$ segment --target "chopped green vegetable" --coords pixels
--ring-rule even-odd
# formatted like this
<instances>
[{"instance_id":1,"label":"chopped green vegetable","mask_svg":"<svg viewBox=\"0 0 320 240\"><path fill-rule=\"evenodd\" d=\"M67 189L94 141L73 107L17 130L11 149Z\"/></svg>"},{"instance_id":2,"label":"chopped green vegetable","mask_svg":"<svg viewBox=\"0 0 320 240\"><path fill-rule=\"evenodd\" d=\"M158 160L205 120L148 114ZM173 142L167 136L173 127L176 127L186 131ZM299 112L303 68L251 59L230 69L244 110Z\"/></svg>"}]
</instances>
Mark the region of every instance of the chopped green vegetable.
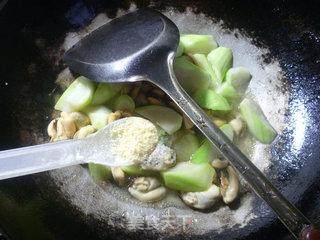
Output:
<instances>
[{"instance_id":1,"label":"chopped green vegetable","mask_svg":"<svg viewBox=\"0 0 320 240\"><path fill-rule=\"evenodd\" d=\"M177 137L173 142L173 146L172 146L176 153L176 158L178 162L183 161L189 161L192 154L198 149L200 144L199 141L198 137L193 133L189 131L184 130L180 130Z\"/></svg>"},{"instance_id":2,"label":"chopped green vegetable","mask_svg":"<svg viewBox=\"0 0 320 240\"><path fill-rule=\"evenodd\" d=\"M156 173L154 171L146 170L143 169L139 166L133 165L129 165L131 166L124 166L120 168L129 176L154 176Z\"/></svg>"},{"instance_id":3,"label":"chopped green vegetable","mask_svg":"<svg viewBox=\"0 0 320 240\"><path fill-rule=\"evenodd\" d=\"M217 94L218 93L223 96L231 102L239 101L240 99L244 94L249 84L252 77L250 73L246 68L242 67L236 67L238 68L233 68L229 69L226 75L225 81L222 84L217 90Z\"/></svg>"},{"instance_id":4,"label":"chopped green vegetable","mask_svg":"<svg viewBox=\"0 0 320 240\"><path fill-rule=\"evenodd\" d=\"M252 77L252 76L248 70L249 69L247 69L243 67L237 67L229 69L226 75L226 81L232 83L232 85L236 90L237 88L238 93L243 94L246 90L249 84Z\"/></svg>"},{"instance_id":5,"label":"chopped green vegetable","mask_svg":"<svg viewBox=\"0 0 320 240\"><path fill-rule=\"evenodd\" d=\"M209 163L214 159L219 157L221 155L220 154L217 148L207 139L205 139L201 145L195 152L191 157L191 162L196 163ZM231 141L233 141L233 137L234 135L233 130L230 124L225 124L219 128L228 136Z\"/></svg>"},{"instance_id":6,"label":"chopped green vegetable","mask_svg":"<svg viewBox=\"0 0 320 240\"><path fill-rule=\"evenodd\" d=\"M222 83L227 71L232 67L233 61L233 57L232 52L230 48L222 47L218 47L209 53L207 57L209 62L210 62L214 71L216 76L219 83Z\"/></svg>"},{"instance_id":7,"label":"chopped green vegetable","mask_svg":"<svg viewBox=\"0 0 320 240\"><path fill-rule=\"evenodd\" d=\"M113 112L112 111L106 107L101 105L93 106L92 104L91 106L87 106L84 110L83 108L83 112L87 114L90 119L92 126L96 128L96 129L100 129L107 125L108 121L108 115Z\"/></svg>"},{"instance_id":8,"label":"chopped green vegetable","mask_svg":"<svg viewBox=\"0 0 320 240\"><path fill-rule=\"evenodd\" d=\"M179 82L184 89L190 94L194 93L196 90L203 89L207 89L209 86L211 82L211 78L208 72L205 71L191 62L187 56L183 55L183 56L179 57L174 60L173 67L176 76Z\"/></svg>"},{"instance_id":9,"label":"chopped green vegetable","mask_svg":"<svg viewBox=\"0 0 320 240\"><path fill-rule=\"evenodd\" d=\"M181 128L182 122L182 116L180 115L175 111L170 108L162 106L154 105L150 105L146 106L140 107L135 110L138 114L154 123L158 124L163 130L169 134L172 134Z\"/></svg>"},{"instance_id":10,"label":"chopped green vegetable","mask_svg":"<svg viewBox=\"0 0 320 240\"><path fill-rule=\"evenodd\" d=\"M111 179L112 175L111 170L110 168L101 164L89 163L88 166L91 177L96 181L106 181L110 179Z\"/></svg>"},{"instance_id":11,"label":"chopped green vegetable","mask_svg":"<svg viewBox=\"0 0 320 240\"><path fill-rule=\"evenodd\" d=\"M266 144L270 144L275 138L277 135L276 131L274 129L268 121L259 105L255 102L249 99L245 99L240 103L239 107L242 119L245 121L248 127L250 133L258 140L262 143Z\"/></svg>"},{"instance_id":12,"label":"chopped green vegetable","mask_svg":"<svg viewBox=\"0 0 320 240\"><path fill-rule=\"evenodd\" d=\"M209 73L211 78L211 86L214 88L216 88L220 83L213 69L211 64L208 60L206 56L207 55L201 54L194 54L193 53L192 58L195 64L201 68Z\"/></svg>"},{"instance_id":13,"label":"chopped green vegetable","mask_svg":"<svg viewBox=\"0 0 320 240\"><path fill-rule=\"evenodd\" d=\"M193 96L195 101L203 108L210 109L216 111L227 111L231 110L231 107L227 100L222 96L216 93L212 90L208 89L203 89L205 90L198 90Z\"/></svg>"},{"instance_id":14,"label":"chopped green vegetable","mask_svg":"<svg viewBox=\"0 0 320 240\"><path fill-rule=\"evenodd\" d=\"M121 90L122 86L122 84L118 84L114 83L115 84L107 83L99 83L96 90L95 91L92 100L92 104L95 105L102 104L109 100L113 97Z\"/></svg>"},{"instance_id":15,"label":"chopped green vegetable","mask_svg":"<svg viewBox=\"0 0 320 240\"><path fill-rule=\"evenodd\" d=\"M233 103L234 101L238 96L238 94L236 90L232 85L231 83L226 81L227 82L223 82L217 89L216 92L227 99L230 103Z\"/></svg>"},{"instance_id":16,"label":"chopped green vegetable","mask_svg":"<svg viewBox=\"0 0 320 240\"><path fill-rule=\"evenodd\" d=\"M115 99L114 104L114 110L123 110L134 111L135 107L135 103L133 99L128 95L120 95L119 97Z\"/></svg>"},{"instance_id":17,"label":"chopped green vegetable","mask_svg":"<svg viewBox=\"0 0 320 240\"><path fill-rule=\"evenodd\" d=\"M213 159L218 157L219 155L218 151L216 149L211 143L209 140L205 139L203 143L202 144L191 157L191 162L194 163L210 163Z\"/></svg>"},{"instance_id":18,"label":"chopped green vegetable","mask_svg":"<svg viewBox=\"0 0 320 240\"><path fill-rule=\"evenodd\" d=\"M74 80L71 84L64 92L57 102L55 106L56 111L57 110L69 112L78 111L82 109L86 106L90 104L94 93L95 88L95 84L92 81L82 76Z\"/></svg>"},{"instance_id":19,"label":"chopped green vegetable","mask_svg":"<svg viewBox=\"0 0 320 240\"><path fill-rule=\"evenodd\" d=\"M198 164L194 164L189 162L180 162L174 167L166 171L162 172L162 176L164 180L165 186L171 189L186 192L198 192L207 190L211 186L213 179L215 175L215 171L211 165L207 163Z\"/></svg>"},{"instance_id":20,"label":"chopped green vegetable","mask_svg":"<svg viewBox=\"0 0 320 240\"><path fill-rule=\"evenodd\" d=\"M197 53L206 54L206 55L218 46L216 42L211 35L202 35L188 34L184 34L180 36L180 41L184 48L184 53L189 54L193 54Z\"/></svg>"}]
</instances>

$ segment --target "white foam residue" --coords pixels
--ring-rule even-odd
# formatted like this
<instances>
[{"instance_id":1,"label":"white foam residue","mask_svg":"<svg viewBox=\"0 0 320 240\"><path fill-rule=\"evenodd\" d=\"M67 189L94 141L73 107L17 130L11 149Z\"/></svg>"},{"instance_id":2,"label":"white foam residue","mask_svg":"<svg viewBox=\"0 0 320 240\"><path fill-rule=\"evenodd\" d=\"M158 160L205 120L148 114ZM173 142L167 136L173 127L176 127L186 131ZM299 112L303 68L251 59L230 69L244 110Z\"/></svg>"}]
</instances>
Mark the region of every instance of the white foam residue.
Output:
<instances>
[{"instance_id":1,"label":"white foam residue","mask_svg":"<svg viewBox=\"0 0 320 240\"><path fill-rule=\"evenodd\" d=\"M112 20L113 19L108 18L106 14L105 13L101 13L96 16L88 26L81 30L77 32L72 32L68 33L63 44L63 48L65 52L88 34L105 24ZM132 4L129 9L128 11L123 10L119 9L115 17L119 17L125 14L129 11L133 11L136 9L136 5Z\"/></svg>"},{"instance_id":2,"label":"white foam residue","mask_svg":"<svg viewBox=\"0 0 320 240\"><path fill-rule=\"evenodd\" d=\"M239 208L235 211L234 210L233 218L234 222L235 222L241 225L238 227L243 227L252 219L256 217L254 213L252 212L251 208L252 202L252 198L247 196L244 196L241 200L241 204Z\"/></svg>"},{"instance_id":3,"label":"white foam residue","mask_svg":"<svg viewBox=\"0 0 320 240\"><path fill-rule=\"evenodd\" d=\"M88 34L93 31L110 21L111 19L107 17L105 13L100 13L102 14L98 14L94 20L92 20L91 24L86 27L83 29L77 32L69 32L66 37L62 47L64 51L67 51L68 50L83 38Z\"/></svg>"}]
</instances>

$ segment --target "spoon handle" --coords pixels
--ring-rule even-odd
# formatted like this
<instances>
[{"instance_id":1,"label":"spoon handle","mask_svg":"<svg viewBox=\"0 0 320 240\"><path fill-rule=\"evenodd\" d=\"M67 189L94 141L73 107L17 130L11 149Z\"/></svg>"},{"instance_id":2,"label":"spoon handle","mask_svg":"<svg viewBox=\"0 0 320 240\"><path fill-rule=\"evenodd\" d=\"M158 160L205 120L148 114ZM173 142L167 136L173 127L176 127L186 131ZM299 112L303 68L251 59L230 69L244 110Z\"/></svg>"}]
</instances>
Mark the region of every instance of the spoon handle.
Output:
<instances>
[{"instance_id":1,"label":"spoon handle","mask_svg":"<svg viewBox=\"0 0 320 240\"><path fill-rule=\"evenodd\" d=\"M171 81L167 80L165 86L160 86L174 101L184 112L204 135L209 139L211 143L215 145L223 156L230 161L230 162L244 178L252 188L258 196L262 198L273 210L288 229L294 235L296 239L299 239L300 233L307 226L311 224L309 220L293 205L283 196L279 190L275 188L272 184L258 168L238 149L218 127L216 127L203 111L189 96L181 87L173 74L172 65L169 60L168 66L169 71L163 71L163 75L158 77L168 78L169 77Z\"/></svg>"},{"instance_id":2,"label":"spoon handle","mask_svg":"<svg viewBox=\"0 0 320 240\"><path fill-rule=\"evenodd\" d=\"M0 151L0 180L9 178L16 177L39 172L50 170L82 163L82 157L77 154L75 150L77 146L77 141L61 141L61 142L42 144L28 147L24 147L10 150Z\"/></svg>"}]
</instances>

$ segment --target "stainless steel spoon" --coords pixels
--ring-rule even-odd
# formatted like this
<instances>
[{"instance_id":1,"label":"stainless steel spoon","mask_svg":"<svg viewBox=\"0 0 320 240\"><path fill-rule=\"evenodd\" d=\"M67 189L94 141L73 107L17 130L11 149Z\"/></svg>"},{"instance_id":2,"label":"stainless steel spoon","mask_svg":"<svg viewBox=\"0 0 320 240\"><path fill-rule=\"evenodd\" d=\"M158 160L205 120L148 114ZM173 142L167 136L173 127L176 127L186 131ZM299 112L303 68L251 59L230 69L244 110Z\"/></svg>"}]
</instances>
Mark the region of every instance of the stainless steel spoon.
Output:
<instances>
[{"instance_id":1,"label":"stainless steel spoon","mask_svg":"<svg viewBox=\"0 0 320 240\"><path fill-rule=\"evenodd\" d=\"M179 84L172 70L172 64L179 40L179 31L173 22L159 12L148 9L142 9L113 20L87 36L66 53L65 60L72 70L93 80L99 82L134 82L146 80L156 85L166 92L172 99L194 123L201 132L212 142L246 180L252 188L274 211L283 223L296 238L308 239L305 236L310 236L311 222L276 189L264 175L223 133L219 128L215 126L202 110L186 93ZM318 234L315 229L312 234Z\"/></svg>"}]
</instances>

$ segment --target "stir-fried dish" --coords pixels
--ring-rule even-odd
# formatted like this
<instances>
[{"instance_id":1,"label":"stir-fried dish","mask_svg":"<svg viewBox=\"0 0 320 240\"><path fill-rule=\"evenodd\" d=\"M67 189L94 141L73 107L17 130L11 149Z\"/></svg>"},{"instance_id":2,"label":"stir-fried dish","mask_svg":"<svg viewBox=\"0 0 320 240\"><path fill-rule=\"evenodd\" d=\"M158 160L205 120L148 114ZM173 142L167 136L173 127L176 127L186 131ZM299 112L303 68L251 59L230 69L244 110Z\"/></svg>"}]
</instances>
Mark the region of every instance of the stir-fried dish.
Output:
<instances>
[{"instance_id":1,"label":"stir-fried dish","mask_svg":"<svg viewBox=\"0 0 320 240\"><path fill-rule=\"evenodd\" d=\"M57 141L69 139L82 139L94 133L108 124L119 119L133 116L145 118L156 126L158 138L147 134L155 149L150 153L138 148L133 165L118 167L108 167L100 164L88 163L88 169L93 179L98 182L103 181L113 182L120 187L126 187L132 196L142 202L153 202L162 200L170 190L176 192L185 204L195 209L208 209L221 200L226 204L230 204L237 198L239 190L239 180L236 172L209 141L200 134L192 122L162 90L146 82L122 84L96 83L84 77L80 76L73 81L56 103L55 109L61 112L59 117L51 121L48 127L48 133L52 141ZM179 47L175 57L173 68L176 76L182 86L220 129L232 140L241 140L245 131L249 132L253 137L262 143L269 144L274 140L277 134L270 124L257 103L245 95L246 91L251 79L250 71L243 67L233 67L233 54L230 48L219 46L211 35L181 35ZM125 152L127 144L134 144L134 139L123 139L124 144L117 147L117 151L130 158Z\"/></svg>"}]
</instances>

